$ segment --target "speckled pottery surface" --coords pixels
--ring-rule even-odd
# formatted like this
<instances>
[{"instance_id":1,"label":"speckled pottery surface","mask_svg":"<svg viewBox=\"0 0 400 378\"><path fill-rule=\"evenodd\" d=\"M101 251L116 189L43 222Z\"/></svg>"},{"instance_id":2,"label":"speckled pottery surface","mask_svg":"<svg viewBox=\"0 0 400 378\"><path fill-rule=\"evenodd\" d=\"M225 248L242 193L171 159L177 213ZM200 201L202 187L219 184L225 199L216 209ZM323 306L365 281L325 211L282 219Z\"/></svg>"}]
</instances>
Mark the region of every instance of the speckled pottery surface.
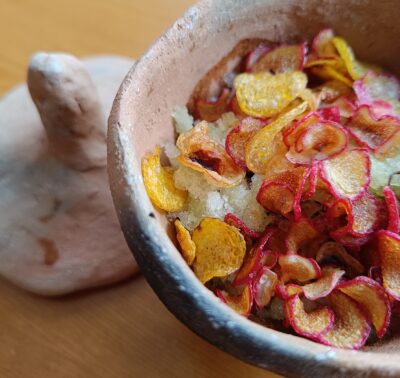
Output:
<instances>
[{"instance_id":1,"label":"speckled pottery surface","mask_svg":"<svg viewBox=\"0 0 400 378\"><path fill-rule=\"evenodd\" d=\"M140 170L140 161L143 155L159 144L175 140L171 114L173 107L186 103L197 81L241 39L259 37L278 42L294 42L309 39L325 26L333 27L337 33L344 36L354 48L359 59L378 63L399 75L398 56L400 52L400 9L398 0L379 2L371 0L350 0L346 1L312 0L305 1L283 0L228 0L220 1L204 0L192 8L167 31L132 68L124 80L115 101L109 122L108 147L109 176L114 201L126 239L149 283L170 311L197 334L223 350L247 362L287 376L306 377L373 377L377 376L400 377L400 337L395 334L385 340L359 351L350 351L331 348L294 336L260 326L238 315L226 306L200 283L181 257L169 236L169 226L163 215L154 209L145 191Z\"/></svg>"}]
</instances>

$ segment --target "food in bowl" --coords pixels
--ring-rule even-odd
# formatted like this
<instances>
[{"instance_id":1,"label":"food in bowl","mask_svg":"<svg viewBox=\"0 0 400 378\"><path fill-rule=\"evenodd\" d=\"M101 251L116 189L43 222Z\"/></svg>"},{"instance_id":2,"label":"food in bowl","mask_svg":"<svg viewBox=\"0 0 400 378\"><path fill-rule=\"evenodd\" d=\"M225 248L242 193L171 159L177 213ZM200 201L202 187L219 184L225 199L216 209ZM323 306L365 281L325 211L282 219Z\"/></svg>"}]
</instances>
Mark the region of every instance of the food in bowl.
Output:
<instances>
[{"instance_id":1,"label":"food in bowl","mask_svg":"<svg viewBox=\"0 0 400 378\"><path fill-rule=\"evenodd\" d=\"M335 347L357 349L387 334L391 317L398 313L400 294L400 249L398 197L400 193L400 85L397 79L376 66L358 61L348 43L328 28L316 35L309 51L306 44L278 45L259 39L242 41L198 83L186 107L178 107L173 115L178 136L176 144L162 146L171 165L161 165L162 151L159 146L141 162L145 187L154 205L167 212L176 229L176 237L183 257L201 282L238 313L267 326L296 334Z\"/></svg>"}]
</instances>

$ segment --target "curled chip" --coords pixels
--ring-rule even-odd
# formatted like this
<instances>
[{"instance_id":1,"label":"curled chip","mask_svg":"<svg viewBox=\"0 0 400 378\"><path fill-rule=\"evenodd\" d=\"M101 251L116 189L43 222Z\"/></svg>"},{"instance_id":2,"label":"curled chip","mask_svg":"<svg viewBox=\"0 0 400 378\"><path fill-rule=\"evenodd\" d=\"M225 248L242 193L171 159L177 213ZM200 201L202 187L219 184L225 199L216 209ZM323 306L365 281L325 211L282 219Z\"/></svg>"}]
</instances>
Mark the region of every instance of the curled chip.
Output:
<instances>
[{"instance_id":1,"label":"curled chip","mask_svg":"<svg viewBox=\"0 0 400 378\"><path fill-rule=\"evenodd\" d=\"M234 113L237 116L241 117L245 117L247 116L241 109L238 103L237 99L236 94L231 98L229 105L228 103L228 108L227 110Z\"/></svg>"},{"instance_id":2,"label":"curled chip","mask_svg":"<svg viewBox=\"0 0 400 378\"><path fill-rule=\"evenodd\" d=\"M322 30L317 34L312 43L312 50L316 56L325 58L328 57L336 57L337 53L334 45L333 44L333 38L335 37L333 29L328 28Z\"/></svg>"},{"instance_id":3,"label":"curled chip","mask_svg":"<svg viewBox=\"0 0 400 378\"><path fill-rule=\"evenodd\" d=\"M259 270L259 272L253 286L254 294L254 298L255 302L260 309L266 306L270 303L271 299L275 292L275 288L278 281L278 278L275 272L272 271L266 267Z\"/></svg>"},{"instance_id":4,"label":"curled chip","mask_svg":"<svg viewBox=\"0 0 400 378\"><path fill-rule=\"evenodd\" d=\"M277 150L276 138L279 133L293 121L307 110L307 103L304 101L297 105L296 105L279 116L278 118L256 133L246 145L245 150L245 158L247 167L254 173L265 174L267 169L269 160L273 157Z\"/></svg>"},{"instance_id":5,"label":"curled chip","mask_svg":"<svg viewBox=\"0 0 400 378\"><path fill-rule=\"evenodd\" d=\"M187 264L190 266L192 265L195 258L196 247L194 243L191 238L189 231L185 228L179 220L175 220L176 236L183 256Z\"/></svg>"},{"instance_id":6,"label":"curled chip","mask_svg":"<svg viewBox=\"0 0 400 378\"><path fill-rule=\"evenodd\" d=\"M244 73L237 76L234 81L234 85L236 92L237 99L241 109L248 115L256 117L270 117L275 115L285 109L291 102L297 98L302 91L306 88L307 82L307 76L303 73L298 71L288 73L284 73L273 75L267 72L263 72L255 74Z\"/></svg>"},{"instance_id":7,"label":"curled chip","mask_svg":"<svg viewBox=\"0 0 400 378\"><path fill-rule=\"evenodd\" d=\"M227 213L224 218L224 222L230 225L234 226L239 229L245 238L257 239L263 236L263 232L257 232L253 230L249 227L240 219L238 217L231 213Z\"/></svg>"},{"instance_id":8,"label":"curled chip","mask_svg":"<svg viewBox=\"0 0 400 378\"><path fill-rule=\"evenodd\" d=\"M286 284L280 283L279 282L276 286L276 293L281 299L286 300L291 297L297 295L301 295L303 292L303 287L299 285L291 283Z\"/></svg>"},{"instance_id":9,"label":"curled chip","mask_svg":"<svg viewBox=\"0 0 400 378\"><path fill-rule=\"evenodd\" d=\"M340 280L345 273L345 271L331 266L326 267L322 268L322 274L320 278L316 281L312 283L306 285L302 287L303 293L306 298L313 301L328 296L337 286Z\"/></svg>"},{"instance_id":10,"label":"curled chip","mask_svg":"<svg viewBox=\"0 0 400 378\"><path fill-rule=\"evenodd\" d=\"M305 218L301 218L298 222L294 222L290 227L285 241L288 253L297 253L300 249L304 247L318 236L319 232L309 219Z\"/></svg>"},{"instance_id":11,"label":"curled chip","mask_svg":"<svg viewBox=\"0 0 400 378\"><path fill-rule=\"evenodd\" d=\"M309 312L305 311L303 302L298 295L296 295L286 300L285 306L286 318L296 333L300 335L314 340L318 340L332 328L334 323L334 314L332 310L325 306Z\"/></svg>"},{"instance_id":12,"label":"curled chip","mask_svg":"<svg viewBox=\"0 0 400 378\"><path fill-rule=\"evenodd\" d=\"M287 72L302 71L304 66L305 58L307 51L307 47L305 43L304 44L287 46L283 45L268 51L259 58L252 67L252 72L256 73L265 71L269 71L276 74Z\"/></svg>"},{"instance_id":13,"label":"curled chip","mask_svg":"<svg viewBox=\"0 0 400 378\"><path fill-rule=\"evenodd\" d=\"M318 114L322 117L322 119L339 123L341 119L341 115L340 108L337 106L328 106L326 107L321 108L318 110Z\"/></svg>"},{"instance_id":14,"label":"curled chip","mask_svg":"<svg viewBox=\"0 0 400 378\"><path fill-rule=\"evenodd\" d=\"M243 264L240 269L237 273L235 278L232 284L234 286L238 286L250 283L256 276L263 263L263 258L267 255L272 253L265 248L270 238L275 232L276 230L272 228L265 230L264 234L251 249L246 255Z\"/></svg>"},{"instance_id":15,"label":"curled chip","mask_svg":"<svg viewBox=\"0 0 400 378\"><path fill-rule=\"evenodd\" d=\"M201 282L204 283L215 277L224 277L236 271L241 267L246 251L246 244L244 239L239 230L217 219L211 218L204 218L199 225L193 232L192 239L196 246L196 257L193 266L194 272Z\"/></svg>"},{"instance_id":16,"label":"curled chip","mask_svg":"<svg viewBox=\"0 0 400 378\"><path fill-rule=\"evenodd\" d=\"M371 108L367 105L361 105L347 124L348 130L361 146L365 147L384 157L398 153L398 143L400 136L400 119L389 115L385 115L378 118L373 114Z\"/></svg>"},{"instance_id":17,"label":"curled chip","mask_svg":"<svg viewBox=\"0 0 400 378\"><path fill-rule=\"evenodd\" d=\"M324 344L336 347L348 349L360 349L365 343L370 333L370 326L363 312L357 302L340 291L336 290L329 297L330 304L334 312L335 318L333 328L324 335L319 338L319 341Z\"/></svg>"},{"instance_id":18,"label":"curled chip","mask_svg":"<svg viewBox=\"0 0 400 378\"><path fill-rule=\"evenodd\" d=\"M315 66L310 68L310 72L315 76L323 80L329 81L333 80L338 81L344 84L350 88L352 88L352 83L353 83L347 76L337 69L336 69L331 66L323 65L325 66Z\"/></svg>"},{"instance_id":19,"label":"curled chip","mask_svg":"<svg viewBox=\"0 0 400 378\"><path fill-rule=\"evenodd\" d=\"M196 118L206 121L211 122L215 122L226 112L230 98L231 94L229 89L224 88L221 94L216 101L207 101L199 98L196 102Z\"/></svg>"},{"instance_id":20,"label":"curled chip","mask_svg":"<svg viewBox=\"0 0 400 378\"><path fill-rule=\"evenodd\" d=\"M295 168L295 164L291 163L286 157L287 152L287 148L284 144L281 138L281 135L278 135L275 139L274 144L275 142L274 149L274 153L265 164L265 173L269 176L274 176L278 174L286 171Z\"/></svg>"},{"instance_id":21,"label":"curled chip","mask_svg":"<svg viewBox=\"0 0 400 378\"><path fill-rule=\"evenodd\" d=\"M142 160L142 164L141 164L143 179L146 190L153 204L161 209L169 212L173 212L181 210L185 204L187 197L187 192L177 189L175 186L172 172L167 168L161 166L160 158L161 152L160 146L153 153L145 156Z\"/></svg>"},{"instance_id":22,"label":"curled chip","mask_svg":"<svg viewBox=\"0 0 400 378\"><path fill-rule=\"evenodd\" d=\"M271 50L271 47L264 44L261 44L255 48L250 52L246 58L245 65L245 72L252 72L252 69L254 65L260 58L261 57Z\"/></svg>"},{"instance_id":23,"label":"curled chip","mask_svg":"<svg viewBox=\"0 0 400 378\"><path fill-rule=\"evenodd\" d=\"M253 295L250 284L244 287L244 288L241 294L237 296L234 296L222 291L217 290L216 295L225 303L235 311L240 314L247 317L250 313L253 302Z\"/></svg>"},{"instance_id":24,"label":"curled chip","mask_svg":"<svg viewBox=\"0 0 400 378\"><path fill-rule=\"evenodd\" d=\"M387 230L396 233L400 233L400 222L399 207L398 202L394 193L390 186L386 186L383 190L384 195L386 204L388 211L388 221Z\"/></svg>"},{"instance_id":25,"label":"curled chip","mask_svg":"<svg viewBox=\"0 0 400 378\"><path fill-rule=\"evenodd\" d=\"M317 188L318 181L319 167L319 163L317 162L313 162L311 166L309 176L308 175L308 180L304 188L303 199L308 199L312 197L315 193Z\"/></svg>"},{"instance_id":26,"label":"curled chip","mask_svg":"<svg viewBox=\"0 0 400 378\"><path fill-rule=\"evenodd\" d=\"M344 247L340 243L330 241L323 244L318 251L316 255L316 260L320 265L329 264L336 264L339 262L341 266L343 265L346 271L346 275L352 277L360 275L364 273L364 266L354 257L348 253Z\"/></svg>"},{"instance_id":27,"label":"curled chip","mask_svg":"<svg viewBox=\"0 0 400 378\"><path fill-rule=\"evenodd\" d=\"M333 102L332 105L338 107L340 112L340 116L345 119L347 119L351 118L356 110L356 108L355 104L351 101L344 97L340 97Z\"/></svg>"},{"instance_id":28,"label":"curled chip","mask_svg":"<svg viewBox=\"0 0 400 378\"><path fill-rule=\"evenodd\" d=\"M261 120L249 117L244 119L235 127L231 130L227 136L226 141L225 147L227 152L235 163L244 170L248 169L247 168L245 158L245 146L247 143L266 123Z\"/></svg>"},{"instance_id":29,"label":"curled chip","mask_svg":"<svg viewBox=\"0 0 400 378\"><path fill-rule=\"evenodd\" d=\"M286 255L281 255L279 258L279 264L281 268L281 281L286 282L290 280L295 280L299 282L304 282L321 277L321 270L318 264L314 259L310 258L306 258L299 255L290 254Z\"/></svg>"},{"instance_id":30,"label":"curled chip","mask_svg":"<svg viewBox=\"0 0 400 378\"><path fill-rule=\"evenodd\" d=\"M206 121L198 123L194 128L187 132L179 135L177 142L177 146L182 155L176 159L183 165L202 173L207 181L212 184L219 187L229 187L237 185L243 180L245 173L241 168L236 165L229 155L225 151L224 147L213 141L208 135L208 125Z\"/></svg>"},{"instance_id":31,"label":"curled chip","mask_svg":"<svg viewBox=\"0 0 400 378\"><path fill-rule=\"evenodd\" d=\"M341 125L331 121L322 121L322 120L306 128L298 135L293 146L292 145L286 157L292 162L302 164L308 164L313 161L321 161L333 156L340 154L348 146L348 135L345 129Z\"/></svg>"},{"instance_id":32,"label":"curled chip","mask_svg":"<svg viewBox=\"0 0 400 378\"><path fill-rule=\"evenodd\" d=\"M353 80L358 80L366 74L367 70L362 64L357 61L351 48L343 38L338 37L334 37L332 42L339 54L344 63L345 67Z\"/></svg>"},{"instance_id":33,"label":"curled chip","mask_svg":"<svg viewBox=\"0 0 400 378\"><path fill-rule=\"evenodd\" d=\"M338 80L332 79L325 82L318 87L314 88L314 91L319 94L321 100L325 103L331 103L337 100L345 98L344 96L348 96L352 92L352 88Z\"/></svg>"},{"instance_id":34,"label":"curled chip","mask_svg":"<svg viewBox=\"0 0 400 378\"><path fill-rule=\"evenodd\" d=\"M298 137L304 130L320 121L321 118L319 114L315 112L311 112L306 115L297 122L295 123L289 128L283 132L283 141L289 149L295 142Z\"/></svg>"},{"instance_id":35,"label":"curled chip","mask_svg":"<svg viewBox=\"0 0 400 378\"><path fill-rule=\"evenodd\" d=\"M390 295L397 300L400 300L400 236L392 232L382 230L378 232L378 246L381 263L381 267L383 283L383 286Z\"/></svg>"},{"instance_id":36,"label":"curled chip","mask_svg":"<svg viewBox=\"0 0 400 378\"><path fill-rule=\"evenodd\" d=\"M389 325L391 312L390 303L388 298L384 290L381 285L372 279L364 276L359 276L350 281L344 282L338 286L338 289L356 301L361 306L363 310L368 316L375 328L376 332L378 338L382 338L385 334Z\"/></svg>"},{"instance_id":37,"label":"curled chip","mask_svg":"<svg viewBox=\"0 0 400 378\"><path fill-rule=\"evenodd\" d=\"M355 199L363 194L368 188L370 181L370 161L368 153L363 149L355 149L351 150L346 150L339 155L321 162L321 167L320 174L323 181L327 184L332 195L338 198L342 197L346 197L350 199Z\"/></svg>"},{"instance_id":38,"label":"curled chip","mask_svg":"<svg viewBox=\"0 0 400 378\"><path fill-rule=\"evenodd\" d=\"M278 174L267 179L263 183L258 193L256 198L259 203L268 210L285 215L291 211L296 207L298 213L299 209L300 208L295 205L299 203L305 181L309 174L309 169L302 167L298 167Z\"/></svg>"}]
</instances>

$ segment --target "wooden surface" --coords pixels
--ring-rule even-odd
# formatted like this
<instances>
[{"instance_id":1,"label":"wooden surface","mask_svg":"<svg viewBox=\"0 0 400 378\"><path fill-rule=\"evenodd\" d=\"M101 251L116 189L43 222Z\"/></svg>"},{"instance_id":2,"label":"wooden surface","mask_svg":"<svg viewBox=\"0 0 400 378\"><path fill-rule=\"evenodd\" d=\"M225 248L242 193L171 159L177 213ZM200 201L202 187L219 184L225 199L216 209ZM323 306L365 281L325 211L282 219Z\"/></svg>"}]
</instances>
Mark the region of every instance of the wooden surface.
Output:
<instances>
[{"instance_id":1,"label":"wooden surface","mask_svg":"<svg viewBox=\"0 0 400 378\"><path fill-rule=\"evenodd\" d=\"M274 375L247 365L214 348L189 331L167 311L143 279L140 277L115 286L59 299L45 299L25 293L0 280L0 378L34 378L65 377L78 378L105 377L109 378L142 377L227 377L232 378L273 377ZM192 0L0 0L0 95L25 78L26 67L30 55L37 50L63 50L81 56L106 52L138 57L161 32L191 4Z\"/></svg>"}]
</instances>

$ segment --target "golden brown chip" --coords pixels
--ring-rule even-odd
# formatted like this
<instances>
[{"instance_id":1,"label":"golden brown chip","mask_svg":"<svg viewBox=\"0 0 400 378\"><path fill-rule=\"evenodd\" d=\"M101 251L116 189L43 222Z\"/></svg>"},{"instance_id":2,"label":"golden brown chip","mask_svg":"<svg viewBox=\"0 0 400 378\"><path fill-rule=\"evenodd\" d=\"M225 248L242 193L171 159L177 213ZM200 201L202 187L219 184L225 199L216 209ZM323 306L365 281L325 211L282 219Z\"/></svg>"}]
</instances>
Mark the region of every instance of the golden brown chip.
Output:
<instances>
[{"instance_id":1,"label":"golden brown chip","mask_svg":"<svg viewBox=\"0 0 400 378\"><path fill-rule=\"evenodd\" d=\"M189 232L182 224L179 220L175 220L176 235L181 251L183 257L188 265L191 266L195 258L196 246L194 242L192 241L191 236Z\"/></svg>"}]
</instances>

